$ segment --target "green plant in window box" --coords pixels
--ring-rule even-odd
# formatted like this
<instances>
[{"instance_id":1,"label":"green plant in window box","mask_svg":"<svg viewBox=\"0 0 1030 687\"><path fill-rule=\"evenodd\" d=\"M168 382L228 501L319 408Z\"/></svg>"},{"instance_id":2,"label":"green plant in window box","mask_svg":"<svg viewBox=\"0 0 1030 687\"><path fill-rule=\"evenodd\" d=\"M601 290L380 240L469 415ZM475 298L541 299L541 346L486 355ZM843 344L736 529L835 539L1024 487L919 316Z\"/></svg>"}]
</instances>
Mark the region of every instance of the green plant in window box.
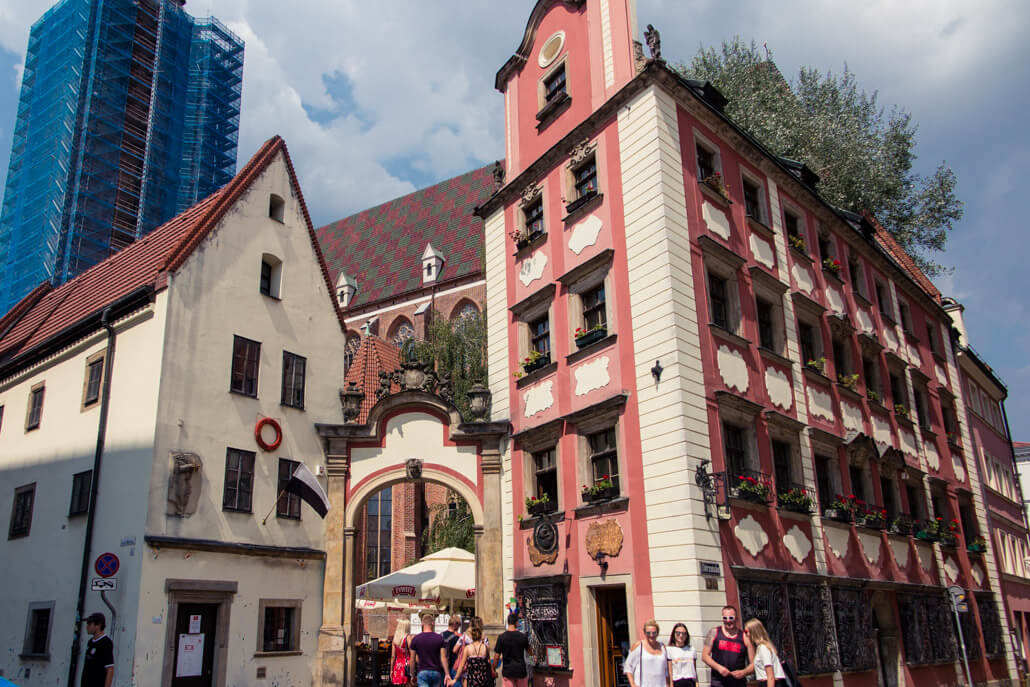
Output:
<instances>
[{"instance_id":1,"label":"green plant in window box","mask_svg":"<svg viewBox=\"0 0 1030 687\"><path fill-rule=\"evenodd\" d=\"M525 502L527 510L531 515L538 515L548 511L550 508L551 501L548 494L545 491L541 496L536 498L532 497L526 497Z\"/></svg>"},{"instance_id":2,"label":"green plant in window box","mask_svg":"<svg viewBox=\"0 0 1030 687\"><path fill-rule=\"evenodd\" d=\"M795 512L806 514L811 513L814 503L813 499L804 488L796 487L778 494L778 504L781 508Z\"/></svg>"},{"instance_id":3,"label":"green plant in window box","mask_svg":"<svg viewBox=\"0 0 1030 687\"><path fill-rule=\"evenodd\" d=\"M866 394L867 398L871 401L875 402L880 403L880 396L878 392L871 389L867 389Z\"/></svg>"},{"instance_id":4,"label":"green plant in window box","mask_svg":"<svg viewBox=\"0 0 1030 687\"><path fill-rule=\"evenodd\" d=\"M577 328L574 332L574 340L578 348L582 348L603 339L607 336L607 327L603 324L599 323L590 328Z\"/></svg>"},{"instance_id":5,"label":"green plant in window box","mask_svg":"<svg viewBox=\"0 0 1030 687\"><path fill-rule=\"evenodd\" d=\"M987 545L984 538L978 536L967 544L967 552L981 554L986 552Z\"/></svg>"},{"instance_id":6,"label":"green plant in window box","mask_svg":"<svg viewBox=\"0 0 1030 687\"><path fill-rule=\"evenodd\" d=\"M700 180L705 184L720 194L725 200L730 200L728 192L721 176L720 172L715 172Z\"/></svg>"},{"instance_id":7,"label":"green plant in window box","mask_svg":"<svg viewBox=\"0 0 1030 687\"><path fill-rule=\"evenodd\" d=\"M824 374L826 362L826 357L818 357L820 358L812 359L808 360L805 364L807 368L814 370L820 373L820 374Z\"/></svg>"},{"instance_id":8,"label":"green plant in window box","mask_svg":"<svg viewBox=\"0 0 1030 687\"><path fill-rule=\"evenodd\" d=\"M856 523L860 526L872 529L884 529L887 519L887 512L885 509L871 508L866 508Z\"/></svg>"},{"instance_id":9,"label":"green plant in window box","mask_svg":"<svg viewBox=\"0 0 1030 687\"><path fill-rule=\"evenodd\" d=\"M802 253L806 253L806 244L804 238L798 235L788 235L788 241L791 247L796 250Z\"/></svg>"},{"instance_id":10,"label":"green plant in window box","mask_svg":"<svg viewBox=\"0 0 1030 687\"><path fill-rule=\"evenodd\" d=\"M857 385L859 378L859 373L854 373L852 374L842 374L838 375L838 380L840 385L852 391L857 391Z\"/></svg>"},{"instance_id":11,"label":"green plant in window box","mask_svg":"<svg viewBox=\"0 0 1030 687\"><path fill-rule=\"evenodd\" d=\"M908 418L909 410L905 405L899 403L894 405L894 409L895 413L901 417Z\"/></svg>"},{"instance_id":12,"label":"green plant in window box","mask_svg":"<svg viewBox=\"0 0 1030 687\"><path fill-rule=\"evenodd\" d=\"M858 499L852 495L845 496L838 493L828 509L824 511L823 516L830 519L842 522L850 522L857 507L856 503Z\"/></svg>"},{"instance_id":13,"label":"green plant in window box","mask_svg":"<svg viewBox=\"0 0 1030 687\"><path fill-rule=\"evenodd\" d=\"M582 496L584 501L589 502L609 499L615 497L615 486L609 475L605 474L592 485L582 485Z\"/></svg>"},{"instance_id":14,"label":"green plant in window box","mask_svg":"<svg viewBox=\"0 0 1030 687\"><path fill-rule=\"evenodd\" d=\"M768 485L749 475L740 475L735 489L735 495L739 498L757 503L768 503L771 490Z\"/></svg>"},{"instance_id":15,"label":"green plant in window box","mask_svg":"<svg viewBox=\"0 0 1030 687\"><path fill-rule=\"evenodd\" d=\"M948 442L953 445L958 445L959 441L958 432L947 432L946 437Z\"/></svg>"},{"instance_id":16,"label":"green plant in window box","mask_svg":"<svg viewBox=\"0 0 1030 687\"><path fill-rule=\"evenodd\" d=\"M914 523L911 518L903 515L896 515L891 521L889 527L889 532L893 534L905 536L912 534Z\"/></svg>"},{"instance_id":17,"label":"green plant in window box","mask_svg":"<svg viewBox=\"0 0 1030 687\"><path fill-rule=\"evenodd\" d=\"M533 349L521 363L523 370L526 374L546 365L550 362L549 355L542 354L540 351Z\"/></svg>"},{"instance_id":18,"label":"green plant in window box","mask_svg":"<svg viewBox=\"0 0 1030 687\"><path fill-rule=\"evenodd\" d=\"M833 257L827 257L822 262L824 270L838 276L842 268L840 261Z\"/></svg>"}]
</instances>

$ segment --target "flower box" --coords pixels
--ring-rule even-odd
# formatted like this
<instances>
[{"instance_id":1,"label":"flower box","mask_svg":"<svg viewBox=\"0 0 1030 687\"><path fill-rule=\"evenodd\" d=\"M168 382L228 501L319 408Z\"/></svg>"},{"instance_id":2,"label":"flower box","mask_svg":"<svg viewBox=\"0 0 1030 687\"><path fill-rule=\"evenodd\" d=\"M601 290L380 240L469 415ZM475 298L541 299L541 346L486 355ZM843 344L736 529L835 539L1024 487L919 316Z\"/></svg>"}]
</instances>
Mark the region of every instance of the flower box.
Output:
<instances>
[{"instance_id":1,"label":"flower box","mask_svg":"<svg viewBox=\"0 0 1030 687\"><path fill-rule=\"evenodd\" d=\"M823 511L823 517L827 519L834 520L840 522L850 523L852 519L852 514L850 510L830 508Z\"/></svg>"},{"instance_id":2,"label":"flower box","mask_svg":"<svg viewBox=\"0 0 1030 687\"><path fill-rule=\"evenodd\" d=\"M737 475L737 485L730 488L730 495L731 497L755 503L764 504L768 504L770 499L771 491L769 485L749 475Z\"/></svg>"},{"instance_id":3,"label":"flower box","mask_svg":"<svg viewBox=\"0 0 1030 687\"><path fill-rule=\"evenodd\" d=\"M805 366L809 369L813 370L821 374L825 374L825 370L826 360L824 356L819 358L806 361Z\"/></svg>"},{"instance_id":4,"label":"flower box","mask_svg":"<svg viewBox=\"0 0 1030 687\"><path fill-rule=\"evenodd\" d=\"M861 516L856 520L856 525L869 529L882 530L885 528L885 521L882 517L876 516L867 515Z\"/></svg>"},{"instance_id":5,"label":"flower box","mask_svg":"<svg viewBox=\"0 0 1030 687\"><path fill-rule=\"evenodd\" d=\"M618 494L617 490L613 487L608 487L595 491L585 490L581 494L584 502L590 503L610 500L616 497Z\"/></svg>"},{"instance_id":6,"label":"flower box","mask_svg":"<svg viewBox=\"0 0 1030 687\"><path fill-rule=\"evenodd\" d=\"M967 544L967 552L974 554L982 554L986 552L986 542L979 538Z\"/></svg>"},{"instance_id":7,"label":"flower box","mask_svg":"<svg viewBox=\"0 0 1030 687\"><path fill-rule=\"evenodd\" d=\"M806 255L806 245L803 237L796 235L788 235L788 240L790 247L801 254Z\"/></svg>"},{"instance_id":8,"label":"flower box","mask_svg":"<svg viewBox=\"0 0 1030 687\"><path fill-rule=\"evenodd\" d=\"M904 536L908 536L912 534L914 525L912 521L906 517L898 516L892 521L888 529L889 533Z\"/></svg>"},{"instance_id":9,"label":"flower box","mask_svg":"<svg viewBox=\"0 0 1030 687\"><path fill-rule=\"evenodd\" d=\"M796 487L777 494L778 507L784 510L808 515L812 513L814 502L812 498L804 488Z\"/></svg>"},{"instance_id":10,"label":"flower box","mask_svg":"<svg viewBox=\"0 0 1030 687\"><path fill-rule=\"evenodd\" d=\"M579 329L577 332L583 332L575 334L574 338L576 346L581 349L599 341L607 337L607 329L603 327L584 331Z\"/></svg>"},{"instance_id":11,"label":"flower box","mask_svg":"<svg viewBox=\"0 0 1030 687\"><path fill-rule=\"evenodd\" d=\"M526 497L525 502L528 513L532 516L537 516L554 510L556 503L551 501L549 496L546 493L539 498Z\"/></svg>"},{"instance_id":12,"label":"flower box","mask_svg":"<svg viewBox=\"0 0 1030 687\"><path fill-rule=\"evenodd\" d=\"M550 354L539 354L535 356L532 355L526 358L522 364L523 372L528 374L551 363Z\"/></svg>"},{"instance_id":13,"label":"flower box","mask_svg":"<svg viewBox=\"0 0 1030 687\"><path fill-rule=\"evenodd\" d=\"M822 262L823 269L834 276L839 278L839 274L843 265L836 259L832 257L827 257Z\"/></svg>"},{"instance_id":14,"label":"flower box","mask_svg":"<svg viewBox=\"0 0 1030 687\"><path fill-rule=\"evenodd\" d=\"M915 534L916 539L929 542L935 542L940 540L939 535L935 532L929 530L923 529L919 529Z\"/></svg>"}]
</instances>

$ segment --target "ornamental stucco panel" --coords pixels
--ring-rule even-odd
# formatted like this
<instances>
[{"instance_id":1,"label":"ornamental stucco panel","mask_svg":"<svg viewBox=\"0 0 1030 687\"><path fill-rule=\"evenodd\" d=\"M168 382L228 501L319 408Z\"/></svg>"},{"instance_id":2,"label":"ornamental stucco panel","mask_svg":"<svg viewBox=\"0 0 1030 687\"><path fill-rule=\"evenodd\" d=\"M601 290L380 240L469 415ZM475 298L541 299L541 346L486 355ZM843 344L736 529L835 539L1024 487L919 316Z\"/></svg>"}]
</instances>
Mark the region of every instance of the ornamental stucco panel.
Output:
<instances>
[{"instance_id":1,"label":"ornamental stucco panel","mask_svg":"<svg viewBox=\"0 0 1030 687\"><path fill-rule=\"evenodd\" d=\"M982 568L978 563L974 563L970 569L971 575L976 583L978 587L982 587L985 576L984 572Z\"/></svg>"},{"instance_id":2,"label":"ornamental stucco panel","mask_svg":"<svg viewBox=\"0 0 1030 687\"><path fill-rule=\"evenodd\" d=\"M553 381L549 380L532 387L525 392L523 396L524 406L524 417L530 417L549 408L553 405L554 400L552 391L553 387Z\"/></svg>"},{"instance_id":3,"label":"ornamental stucco panel","mask_svg":"<svg viewBox=\"0 0 1030 687\"><path fill-rule=\"evenodd\" d=\"M926 571L930 571L932 568L934 557L932 546L928 544L924 544L916 543L916 550L920 566Z\"/></svg>"},{"instance_id":4,"label":"ornamental stucco panel","mask_svg":"<svg viewBox=\"0 0 1030 687\"><path fill-rule=\"evenodd\" d=\"M935 374L938 382L942 385L947 386L948 384L948 379L947 374L943 366L939 363L935 363Z\"/></svg>"},{"instance_id":5,"label":"ornamental stucco panel","mask_svg":"<svg viewBox=\"0 0 1030 687\"><path fill-rule=\"evenodd\" d=\"M749 385L747 365L741 353L726 346L720 345L718 349L717 357L720 374L725 384L742 392L747 391Z\"/></svg>"},{"instance_id":6,"label":"ornamental stucco panel","mask_svg":"<svg viewBox=\"0 0 1030 687\"><path fill-rule=\"evenodd\" d=\"M729 240L731 234L728 219L724 212L707 201L702 204L702 217L709 231L721 237L726 240Z\"/></svg>"},{"instance_id":7,"label":"ornamental stucco panel","mask_svg":"<svg viewBox=\"0 0 1030 687\"><path fill-rule=\"evenodd\" d=\"M940 462L941 464L940 456L933 442L928 441L923 443L926 451L926 458L928 466L932 469L936 471L940 469Z\"/></svg>"},{"instance_id":8,"label":"ornamental stucco panel","mask_svg":"<svg viewBox=\"0 0 1030 687\"><path fill-rule=\"evenodd\" d=\"M827 542L833 554L839 559L844 559L848 552L850 540L850 527L824 526L824 531Z\"/></svg>"},{"instance_id":9,"label":"ornamental stucco panel","mask_svg":"<svg viewBox=\"0 0 1030 687\"><path fill-rule=\"evenodd\" d=\"M894 558L899 568L903 569L907 566L909 558L909 543L907 540L899 541L892 539L889 540L889 545Z\"/></svg>"},{"instance_id":10,"label":"ornamental stucco panel","mask_svg":"<svg viewBox=\"0 0 1030 687\"><path fill-rule=\"evenodd\" d=\"M907 344L906 348L909 362L914 366L919 367L921 363L921 359L919 349L915 346L911 344Z\"/></svg>"},{"instance_id":11,"label":"ornamental stucco panel","mask_svg":"<svg viewBox=\"0 0 1030 687\"><path fill-rule=\"evenodd\" d=\"M767 390L773 403L783 409L787 410L791 409L793 402L793 388L786 374L778 369L771 367L767 367L765 373L765 378Z\"/></svg>"},{"instance_id":12,"label":"ornamental stucco panel","mask_svg":"<svg viewBox=\"0 0 1030 687\"><path fill-rule=\"evenodd\" d=\"M750 236L750 241L751 249L757 262L770 268L775 267L775 256L773 247L769 242L753 233Z\"/></svg>"},{"instance_id":13,"label":"ornamental stucco panel","mask_svg":"<svg viewBox=\"0 0 1030 687\"><path fill-rule=\"evenodd\" d=\"M915 437L912 431L905 429L901 429L899 432L901 448L905 453L913 457L917 457L918 455Z\"/></svg>"},{"instance_id":14,"label":"ornamental stucco panel","mask_svg":"<svg viewBox=\"0 0 1030 687\"><path fill-rule=\"evenodd\" d=\"M872 415L873 435L874 440L881 451L892 445L892 432L889 422L885 419L877 415Z\"/></svg>"},{"instance_id":15,"label":"ornamental stucco panel","mask_svg":"<svg viewBox=\"0 0 1030 687\"><path fill-rule=\"evenodd\" d=\"M754 557L769 543L769 538L762 526L750 515L748 515L737 523L734 529L735 536L744 548Z\"/></svg>"},{"instance_id":16,"label":"ornamental stucco panel","mask_svg":"<svg viewBox=\"0 0 1030 687\"><path fill-rule=\"evenodd\" d=\"M807 267L795 261L792 267L792 274L799 288L806 293L810 295L812 294L815 286L815 282L812 273Z\"/></svg>"},{"instance_id":17,"label":"ornamental stucco panel","mask_svg":"<svg viewBox=\"0 0 1030 687\"><path fill-rule=\"evenodd\" d=\"M829 394L812 386L807 386L807 394L810 412L831 421L834 419L832 399Z\"/></svg>"},{"instance_id":18,"label":"ornamental stucco panel","mask_svg":"<svg viewBox=\"0 0 1030 687\"><path fill-rule=\"evenodd\" d=\"M899 341L896 333L893 327L887 326L883 328L882 332L884 336L886 347L895 351L897 351L899 347Z\"/></svg>"},{"instance_id":19,"label":"ornamental stucco panel","mask_svg":"<svg viewBox=\"0 0 1030 687\"><path fill-rule=\"evenodd\" d=\"M836 313L841 313L845 312L845 305L843 296L839 288L832 286L827 286L826 293L827 300L832 310Z\"/></svg>"},{"instance_id":20,"label":"ornamental stucco panel","mask_svg":"<svg viewBox=\"0 0 1030 687\"><path fill-rule=\"evenodd\" d=\"M571 232L568 244L570 249L578 255L587 247L595 244L603 225L602 220L595 215L591 215L575 225Z\"/></svg>"},{"instance_id":21,"label":"ornamental stucco panel","mask_svg":"<svg viewBox=\"0 0 1030 687\"><path fill-rule=\"evenodd\" d=\"M952 460L953 470L955 474L957 479L962 482L966 482L966 471L962 462L958 457L952 455Z\"/></svg>"},{"instance_id":22,"label":"ornamental stucco panel","mask_svg":"<svg viewBox=\"0 0 1030 687\"><path fill-rule=\"evenodd\" d=\"M846 401L841 401L842 419L845 428L852 431L861 431L863 427L862 418L862 410L858 407Z\"/></svg>"},{"instance_id":23,"label":"ornamental stucco panel","mask_svg":"<svg viewBox=\"0 0 1030 687\"><path fill-rule=\"evenodd\" d=\"M522 261L519 273L519 279L523 286L528 286L534 281L541 278L548 260L547 255L542 251L537 251Z\"/></svg>"},{"instance_id":24,"label":"ornamental stucco panel","mask_svg":"<svg viewBox=\"0 0 1030 687\"><path fill-rule=\"evenodd\" d=\"M574 371L576 383L575 394L581 396L593 390L602 388L609 384L610 376L608 370L610 359L605 356L579 366Z\"/></svg>"},{"instance_id":25,"label":"ornamental stucco panel","mask_svg":"<svg viewBox=\"0 0 1030 687\"><path fill-rule=\"evenodd\" d=\"M858 308L857 313L857 317L860 329L865 332L874 332L874 324L871 316L868 311L863 308Z\"/></svg>"},{"instance_id":26,"label":"ornamental stucco panel","mask_svg":"<svg viewBox=\"0 0 1030 687\"><path fill-rule=\"evenodd\" d=\"M876 565L879 560L882 540L879 534L874 534L862 531L858 531L857 535L864 555L870 564Z\"/></svg>"},{"instance_id":27,"label":"ornamental stucco panel","mask_svg":"<svg viewBox=\"0 0 1030 687\"><path fill-rule=\"evenodd\" d=\"M958 578L959 570L958 566L953 557L946 557L943 568L948 582L953 584Z\"/></svg>"},{"instance_id":28,"label":"ornamental stucco panel","mask_svg":"<svg viewBox=\"0 0 1030 687\"><path fill-rule=\"evenodd\" d=\"M783 539L784 546L795 560L799 563L803 563L811 551L813 547L811 542L807 535L795 524L785 535Z\"/></svg>"}]
</instances>

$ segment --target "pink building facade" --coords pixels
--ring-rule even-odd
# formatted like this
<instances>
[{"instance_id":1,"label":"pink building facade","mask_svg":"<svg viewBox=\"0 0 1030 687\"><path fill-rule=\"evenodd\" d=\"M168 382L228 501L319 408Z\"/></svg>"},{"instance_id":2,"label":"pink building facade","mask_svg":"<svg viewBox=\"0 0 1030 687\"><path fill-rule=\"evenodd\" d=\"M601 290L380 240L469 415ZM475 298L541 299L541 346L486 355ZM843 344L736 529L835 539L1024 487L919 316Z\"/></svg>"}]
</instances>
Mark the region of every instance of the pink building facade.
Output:
<instances>
[{"instance_id":1,"label":"pink building facade","mask_svg":"<svg viewBox=\"0 0 1030 687\"><path fill-rule=\"evenodd\" d=\"M960 585L970 600L961 622L974 681L994 684L1016 675L994 553L967 547L989 530L969 434L953 435L947 424L965 413L949 315L934 287L874 219L836 211L818 196L818 178L800 163L776 158L723 115L724 97L709 85L683 80L660 59L643 59L633 0L539 1L530 17L521 45L496 76L506 109L506 181L478 210L485 223L486 296L493 417L511 419L513 438L503 455L505 596L522 610L536 650L535 683L616 685L627 646L639 639L642 621L656 617L664 632L685 621L697 652L725 602L741 606L742 618L761 617L782 651L794 658L808 685L956 684L961 678L960 647L946 587Z\"/></svg>"}]
</instances>

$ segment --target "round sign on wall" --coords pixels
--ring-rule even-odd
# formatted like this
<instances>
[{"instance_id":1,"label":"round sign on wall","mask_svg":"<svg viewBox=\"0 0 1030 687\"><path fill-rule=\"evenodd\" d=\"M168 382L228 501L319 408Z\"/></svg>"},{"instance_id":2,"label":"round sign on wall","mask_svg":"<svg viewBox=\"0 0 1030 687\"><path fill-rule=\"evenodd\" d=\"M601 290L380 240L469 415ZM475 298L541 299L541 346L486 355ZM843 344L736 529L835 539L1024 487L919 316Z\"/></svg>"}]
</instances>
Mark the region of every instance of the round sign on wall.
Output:
<instances>
[{"instance_id":1,"label":"round sign on wall","mask_svg":"<svg viewBox=\"0 0 1030 687\"><path fill-rule=\"evenodd\" d=\"M105 578L114 576L118 571L120 563L118 557L114 554L109 552L98 555L95 564L95 570L98 575Z\"/></svg>"}]
</instances>

